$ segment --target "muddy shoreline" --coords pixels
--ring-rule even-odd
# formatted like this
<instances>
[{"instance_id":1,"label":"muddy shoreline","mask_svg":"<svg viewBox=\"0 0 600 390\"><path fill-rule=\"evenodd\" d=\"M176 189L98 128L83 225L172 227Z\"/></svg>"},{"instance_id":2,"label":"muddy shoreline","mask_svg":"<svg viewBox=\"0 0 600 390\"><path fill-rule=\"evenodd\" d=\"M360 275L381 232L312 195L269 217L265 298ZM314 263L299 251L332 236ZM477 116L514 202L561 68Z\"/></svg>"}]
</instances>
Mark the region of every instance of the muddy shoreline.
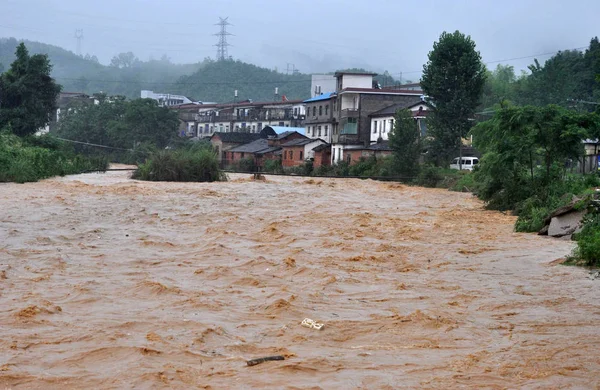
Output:
<instances>
[{"instance_id":1,"label":"muddy shoreline","mask_svg":"<svg viewBox=\"0 0 600 390\"><path fill-rule=\"evenodd\" d=\"M588 280L586 270L552 263L570 252L573 243L513 232L514 217L482 209L481 203L469 194L350 179L312 179L268 176L266 181L250 181L247 175L232 175L227 183L146 183L129 180L127 171L73 176L20 185L10 184L0 186L0 388L465 388L594 388L600 386L600 331L600 295L598 281ZM246 360L280 354L286 359L247 367ZM321 331L300 326L304 317L326 324Z\"/></svg>"}]
</instances>

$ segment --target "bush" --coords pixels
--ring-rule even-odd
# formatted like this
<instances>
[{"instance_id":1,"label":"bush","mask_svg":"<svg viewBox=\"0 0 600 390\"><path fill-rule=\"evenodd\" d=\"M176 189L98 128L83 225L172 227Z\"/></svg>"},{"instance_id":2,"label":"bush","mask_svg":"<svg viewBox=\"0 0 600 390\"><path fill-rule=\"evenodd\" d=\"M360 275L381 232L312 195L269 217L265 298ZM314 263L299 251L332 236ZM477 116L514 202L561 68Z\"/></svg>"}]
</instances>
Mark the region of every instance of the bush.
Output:
<instances>
[{"instance_id":1,"label":"bush","mask_svg":"<svg viewBox=\"0 0 600 390\"><path fill-rule=\"evenodd\" d=\"M147 159L145 163L139 165L138 169L134 173L133 178L136 179L154 181L171 181L202 182L225 181L227 176L220 170L217 156L213 149L209 147L193 148L178 150L166 150L155 152Z\"/></svg>"},{"instance_id":2,"label":"bush","mask_svg":"<svg viewBox=\"0 0 600 390\"><path fill-rule=\"evenodd\" d=\"M253 158L254 157L247 157L239 160L233 163L231 167L235 170L237 171L244 172L255 172L257 171L257 167Z\"/></svg>"},{"instance_id":3,"label":"bush","mask_svg":"<svg viewBox=\"0 0 600 390\"><path fill-rule=\"evenodd\" d=\"M38 180L54 176L61 176L80 173L92 170L106 170L109 161L103 157L86 157L75 153L71 146L49 135L38 137L32 136L21 138L3 131L0 135L0 182L34 182Z\"/></svg>"},{"instance_id":4,"label":"bush","mask_svg":"<svg viewBox=\"0 0 600 390\"><path fill-rule=\"evenodd\" d=\"M537 184L533 195L517 203L515 207L515 214L519 216L515 225L515 231L520 232L535 232L540 230L543 226L544 220L555 210L572 202L575 197L588 199L591 195L589 188L598 186L600 182L597 175L592 174L588 175L576 175L567 177L563 180L558 180L547 186ZM580 207L587 205L588 201L582 201Z\"/></svg>"},{"instance_id":5,"label":"bush","mask_svg":"<svg viewBox=\"0 0 600 390\"><path fill-rule=\"evenodd\" d=\"M299 175L309 176L313 174L313 162L309 160L307 160L301 165L293 167L289 167L284 169L285 173Z\"/></svg>"},{"instance_id":6,"label":"bush","mask_svg":"<svg viewBox=\"0 0 600 390\"><path fill-rule=\"evenodd\" d=\"M448 186L451 191L462 192L469 192L477 194L477 182L473 173L468 171L458 171L457 179L452 185Z\"/></svg>"},{"instance_id":7,"label":"bush","mask_svg":"<svg viewBox=\"0 0 600 390\"><path fill-rule=\"evenodd\" d=\"M600 214L596 213L594 214L588 214L584 220L584 227L581 232L575 235L574 238L577 242L578 246L574 251L572 260L579 262L583 262L585 265L594 266L600 266Z\"/></svg>"},{"instance_id":8,"label":"bush","mask_svg":"<svg viewBox=\"0 0 600 390\"><path fill-rule=\"evenodd\" d=\"M263 167L264 172L273 173L282 173L284 172L281 161L280 159L274 159L272 160L266 160L264 163L264 169Z\"/></svg>"}]
</instances>

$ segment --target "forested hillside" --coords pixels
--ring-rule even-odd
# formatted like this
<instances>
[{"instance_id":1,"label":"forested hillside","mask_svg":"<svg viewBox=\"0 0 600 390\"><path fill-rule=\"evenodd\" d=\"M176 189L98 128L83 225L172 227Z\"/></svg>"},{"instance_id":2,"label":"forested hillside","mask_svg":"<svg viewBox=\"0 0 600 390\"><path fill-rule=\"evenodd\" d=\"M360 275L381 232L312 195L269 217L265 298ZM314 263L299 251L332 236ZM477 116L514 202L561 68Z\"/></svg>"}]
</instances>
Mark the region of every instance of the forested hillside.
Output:
<instances>
[{"instance_id":1,"label":"forested hillside","mask_svg":"<svg viewBox=\"0 0 600 390\"><path fill-rule=\"evenodd\" d=\"M310 95L310 74L287 75L239 61L228 61L216 62L206 58L202 63L188 64L173 64L165 57L159 60L141 61L132 53L121 53L115 56L109 65L101 65L94 56L87 55L82 57L56 46L36 42L24 41L31 54L47 54L53 66L52 75L63 87L63 91L73 91L90 93L103 92L109 95L123 95L129 98L140 97L140 90L145 89L168 93L183 94L195 100L224 102L234 100L234 90L238 90L239 99L273 100L275 87L279 87L279 95L286 95L288 99L305 98ZM6 69L15 59L14 53L19 41L13 38L0 38L0 69Z\"/></svg>"}]
</instances>

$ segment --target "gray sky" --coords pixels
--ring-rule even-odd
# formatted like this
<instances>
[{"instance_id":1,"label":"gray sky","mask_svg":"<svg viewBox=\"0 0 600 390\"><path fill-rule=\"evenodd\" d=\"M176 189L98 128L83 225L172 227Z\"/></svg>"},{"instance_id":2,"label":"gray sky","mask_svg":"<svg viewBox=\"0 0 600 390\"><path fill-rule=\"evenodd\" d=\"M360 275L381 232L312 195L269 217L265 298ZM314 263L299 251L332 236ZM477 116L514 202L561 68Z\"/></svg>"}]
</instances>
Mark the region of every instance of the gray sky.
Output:
<instances>
[{"instance_id":1,"label":"gray sky","mask_svg":"<svg viewBox=\"0 0 600 390\"><path fill-rule=\"evenodd\" d=\"M485 62L505 60L585 46L593 36L599 35L600 0L582 0L574 2L562 0L427 0L415 1L393 0L212 0L0 0L0 37L13 37L50 43L76 51L75 29L83 29L82 53L96 54L101 62L107 64L112 56L119 52L132 51L141 59L158 58L165 54L177 63L197 62L208 56L214 58L218 17L229 17L231 34L229 53L233 58L271 68L285 70L287 62L304 72L322 72L349 67L364 67L378 71L387 70L397 78L402 71L404 79L417 79L433 43L442 31L459 30L473 37ZM534 58L502 61L523 70ZM537 56L543 62L549 55Z\"/></svg>"}]
</instances>

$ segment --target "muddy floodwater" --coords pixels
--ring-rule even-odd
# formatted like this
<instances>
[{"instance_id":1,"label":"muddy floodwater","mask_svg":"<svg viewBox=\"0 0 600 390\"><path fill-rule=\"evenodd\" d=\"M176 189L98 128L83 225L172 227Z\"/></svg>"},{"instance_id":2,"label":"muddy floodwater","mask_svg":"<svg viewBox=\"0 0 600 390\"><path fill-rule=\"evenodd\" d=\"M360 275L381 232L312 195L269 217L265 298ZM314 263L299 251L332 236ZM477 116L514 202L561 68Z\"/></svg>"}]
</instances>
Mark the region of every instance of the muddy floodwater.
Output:
<instances>
[{"instance_id":1,"label":"muddy floodwater","mask_svg":"<svg viewBox=\"0 0 600 390\"><path fill-rule=\"evenodd\" d=\"M0 184L0 389L147 388L395 389L400 388L598 388L600 384L600 280L591 280L584 269L556 264L573 249L571 242L512 232L515 217L482 209L482 204L470 194L351 179L312 179L267 176L266 181L254 181L243 175L232 175L227 183L154 183L129 180L126 171L55 178L34 184ZM286 359L247 366L246 360L279 354ZM300 326L306 317L325 325L321 330Z\"/></svg>"}]
</instances>

